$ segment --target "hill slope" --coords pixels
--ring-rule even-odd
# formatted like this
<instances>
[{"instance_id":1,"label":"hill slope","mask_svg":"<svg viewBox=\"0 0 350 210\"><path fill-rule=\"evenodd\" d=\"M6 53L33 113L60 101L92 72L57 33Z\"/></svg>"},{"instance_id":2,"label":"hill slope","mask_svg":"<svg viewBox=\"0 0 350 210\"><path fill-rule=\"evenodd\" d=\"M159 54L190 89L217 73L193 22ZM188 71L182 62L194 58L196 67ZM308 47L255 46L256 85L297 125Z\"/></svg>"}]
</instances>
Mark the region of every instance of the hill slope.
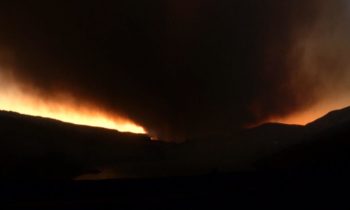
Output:
<instances>
[{"instance_id":1,"label":"hill slope","mask_svg":"<svg viewBox=\"0 0 350 210\"><path fill-rule=\"evenodd\" d=\"M308 172L312 171L338 173L350 173L350 108L345 108L345 109L334 111L315 121L306 126L310 134L307 140L301 144L295 145L279 152L278 153L258 161L258 165L263 169L288 171L293 172Z\"/></svg>"},{"instance_id":2,"label":"hill slope","mask_svg":"<svg viewBox=\"0 0 350 210\"><path fill-rule=\"evenodd\" d=\"M151 152L151 142L149 136L126 133L121 133L113 130L70 124L50 119L38 117L33 117L10 112L0 111L0 161L1 167L0 172L0 176L10 178L71 178L94 168L111 162L141 160L151 159L155 152Z\"/></svg>"}]
</instances>

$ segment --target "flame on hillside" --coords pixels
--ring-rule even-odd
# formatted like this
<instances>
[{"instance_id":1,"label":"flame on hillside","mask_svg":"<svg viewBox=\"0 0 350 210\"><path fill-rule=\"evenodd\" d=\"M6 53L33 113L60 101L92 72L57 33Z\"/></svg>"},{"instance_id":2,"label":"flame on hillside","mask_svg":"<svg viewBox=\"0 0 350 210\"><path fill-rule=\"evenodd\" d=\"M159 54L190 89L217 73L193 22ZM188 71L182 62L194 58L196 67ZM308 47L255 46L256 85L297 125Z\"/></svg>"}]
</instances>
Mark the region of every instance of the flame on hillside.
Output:
<instances>
[{"instance_id":1,"label":"flame on hillside","mask_svg":"<svg viewBox=\"0 0 350 210\"><path fill-rule=\"evenodd\" d=\"M103 110L94 105L85 101L81 101L68 94L53 94L52 97L43 96L34 88L18 83L12 76L4 74L0 74L0 110L17 112L23 114L50 118L70 123L118 130L122 132L129 132L142 134L146 133L145 129L141 126L138 125L131 120Z\"/></svg>"}]
</instances>

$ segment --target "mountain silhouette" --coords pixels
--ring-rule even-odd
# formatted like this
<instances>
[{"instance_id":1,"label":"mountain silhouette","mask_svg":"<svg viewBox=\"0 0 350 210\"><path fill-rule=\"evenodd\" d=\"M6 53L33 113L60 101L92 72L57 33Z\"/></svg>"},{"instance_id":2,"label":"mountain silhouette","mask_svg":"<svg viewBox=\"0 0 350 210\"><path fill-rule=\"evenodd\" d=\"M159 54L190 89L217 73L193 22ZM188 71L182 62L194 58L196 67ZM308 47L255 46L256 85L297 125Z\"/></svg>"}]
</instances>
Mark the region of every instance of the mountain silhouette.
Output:
<instances>
[{"instance_id":1,"label":"mountain silhouette","mask_svg":"<svg viewBox=\"0 0 350 210\"><path fill-rule=\"evenodd\" d=\"M11 112L0 111L0 177L13 179L32 178L48 178L69 179L87 172L95 172L97 167L111 162L143 160L151 159L157 154L150 146L152 143L148 136L129 133L121 133L117 131L93 127L76 125L40 117L34 117Z\"/></svg>"},{"instance_id":2,"label":"mountain silhouette","mask_svg":"<svg viewBox=\"0 0 350 210\"><path fill-rule=\"evenodd\" d=\"M183 209L194 206L205 208L211 204L216 209L220 203L224 206L236 206L238 200L243 207L249 205L255 208L261 208L261 202L271 201L272 206L288 209L300 208L299 203L305 206L305 201L312 207L325 207L324 202L333 195L338 198L343 195L342 187L347 183L350 172L350 131L349 108L330 113L308 125L302 126L269 123L255 128L247 129L231 135L212 136L205 139L193 139L181 144L154 142L145 135L122 133L112 130L70 124L50 119L28 116L10 112L0 112L0 196L5 204L36 207L69 207L74 206L82 208L109 206L131 205L135 209L143 208L148 205L162 209L170 204L176 204ZM160 177L132 179L118 179L79 181L72 179L85 174L100 175L100 167L113 166L120 173L125 165L142 173L153 170L161 172L168 177ZM172 169L177 167L189 176L174 176ZM191 174L190 170L201 167L202 174ZM307 199L296 202L295 195L301 195ZM348 205L347 196L343 203L336 202L339 206ZM334 201L330 203L331 210L334 206ZM18 178L26 181L18 182ZM227 170L221 170L220 166ZM233 202L234 197L237 201Z\"/></svg>"},{"instance_id":3,"label":"mountain silhouette","mask_svg":"<svg viewBox=\"0 0 350 210\"><path fill-rule=\"evenodd\" d=\"M346 108L329 112L329 113L322 117L308 124L307 125L308 128L316 130L320 130L328 129L332 127L341 126L342 124L346 124L350 122L350 107L346 107Z\"/></svg>"},{"instance_id":4,"label":"mountain silhouette","mask_svg":"<svg viewBox=\"0 0 350 210\"><path fill-rule=\"evenodd\" d=\"M291 146L275 154L265 157L258 161L258 167L263 170L276 170L293 172L297 173L312 172L325 172L345 174L350 173L350 107L339 110L333 111L321 118L309 124L304 127L308 134L302 143Z\"/></svg>"},{"instance_id":5,"label":"mountain silhouette","mask_svg":"<svg viewBox=\"0 0 350 210\"><path fill-rule=\"evenodd\" d=\"M176 144L151 141L147 135L123 133L114 130L71 124L51 119L24 115L12 112L0 111L0 178L13 179L71 179L86 174L98 174L103 170L103 174L117 174L121 172L143 176L167 176L177 174L184 175L188 174L209 173L213 171L224 172L241 171L292 170L290 171L323 170L331 171L336 169L346 171L350 162L350 145L348 141L350 134L350 107L345 109L333 111L321 118L305 126L270 123L228 135L217 135L199 139L190 139L187 143Z\"/></svg>"}]
</instances>

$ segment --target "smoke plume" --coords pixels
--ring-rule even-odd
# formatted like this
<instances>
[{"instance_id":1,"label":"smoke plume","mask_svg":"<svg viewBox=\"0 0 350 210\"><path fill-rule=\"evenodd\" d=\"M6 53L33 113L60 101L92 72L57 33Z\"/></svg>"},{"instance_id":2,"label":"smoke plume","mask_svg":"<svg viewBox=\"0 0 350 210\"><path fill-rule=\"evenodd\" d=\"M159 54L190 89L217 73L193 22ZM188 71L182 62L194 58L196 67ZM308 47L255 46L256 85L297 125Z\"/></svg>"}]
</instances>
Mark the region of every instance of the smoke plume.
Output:
<instances>
[{"instance_id":1,"label":"smoke plume","mask_svg":"<svg viewBox=\"0 0 350 210\"><path fill-rule=\"evenodd\" d=\"M91 101L107 110L129 118L146 128L150 134L166 140L180 140L218 133L228 133L245 126L288 115L310 108L325 97L333 98L350 90L349 63L350 42L348 38L350 34L350 4L344 0L327 1L323 0L230 0L208 1L189 0L145 1L138 2L126 1L15 1L0 6L0 51L2 55L0 64L12 70L19 83L27 83L39 89L44 98L55 92L67 92L79 99Z\"/></svg>"}]
</instances>

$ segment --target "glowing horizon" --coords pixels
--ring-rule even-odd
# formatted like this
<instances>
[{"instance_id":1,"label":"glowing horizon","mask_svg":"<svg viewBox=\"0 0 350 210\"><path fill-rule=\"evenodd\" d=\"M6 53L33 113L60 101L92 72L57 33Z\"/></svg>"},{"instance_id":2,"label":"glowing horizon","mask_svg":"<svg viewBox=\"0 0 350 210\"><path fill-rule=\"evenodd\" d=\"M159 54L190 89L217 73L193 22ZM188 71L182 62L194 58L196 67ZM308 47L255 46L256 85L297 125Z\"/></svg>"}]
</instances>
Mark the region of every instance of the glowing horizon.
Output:
<instances>
[{"instance_id":1,"label":"glowing horizon","mask_svg":"<svg viewBox=\"0 0 350 210\"><path fill-rule=\"evenodd\" d=\"M36 116L53 119L68 123L112 129L122 132L128 132L142 134L146 133L145 129L128 119L102 110L86 102L82 102L68 95L60 94L45 99L38 94L33 88L23 87L19 85L11 79L0 77L1 88L0 91L0 110L6 111L10 111L32 116Z\"/></svg>"},{"instance_id":2,"label":"glowing horizon","mask_svg":"<svg viewBox=\"0 0 350 210\"><path fill-rule=\"evenodd\" d=\"M280 117L272 118L266 122L271 122L287 124L296 125L306 125L324 116L330 112L333 111L345 108L350 106L350 99L346 96L342 96L344 97L333 98L329 98L326 100L322 100L317 103L313 106L303 111L296 113L290 115L285 117Z\"/></svg>"}]
</instances>

